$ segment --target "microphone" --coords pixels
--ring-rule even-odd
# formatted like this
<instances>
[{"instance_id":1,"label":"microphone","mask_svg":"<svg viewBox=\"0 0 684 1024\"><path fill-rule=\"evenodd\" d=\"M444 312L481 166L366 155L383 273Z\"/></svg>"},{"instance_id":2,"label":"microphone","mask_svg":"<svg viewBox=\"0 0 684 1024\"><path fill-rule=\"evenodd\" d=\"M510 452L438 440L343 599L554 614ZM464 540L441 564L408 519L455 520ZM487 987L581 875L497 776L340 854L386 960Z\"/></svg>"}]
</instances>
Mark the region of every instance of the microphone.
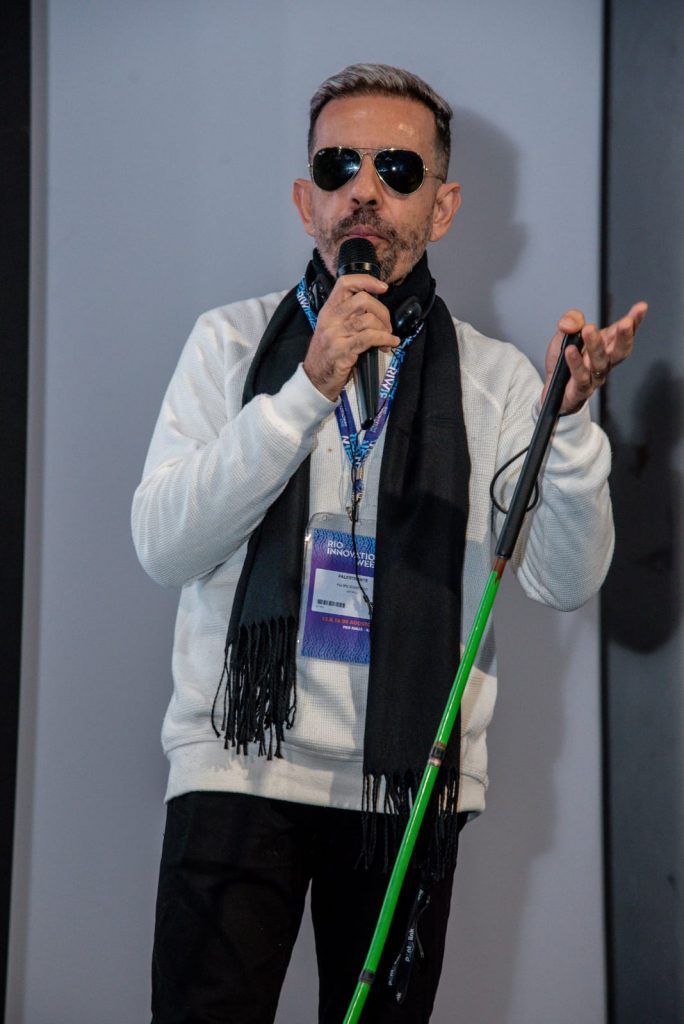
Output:
<instances>
[{"instance_id":1,"label":"microphone","mask_svg":"<svg viewBox=\"0 0 684 1024\"><path fill-rule=\"evenodd\" d=\"M354 368L354 379L358 397L361 420L361 429L366 429L371 425L375 415L379 389L378 351L375 346L361 353ZM380 279L380 268L374 247L368 239L361 237L347 239L343 242L338 255L337 278L349 274L366 273Z\"/></svg>"}]
</instances>

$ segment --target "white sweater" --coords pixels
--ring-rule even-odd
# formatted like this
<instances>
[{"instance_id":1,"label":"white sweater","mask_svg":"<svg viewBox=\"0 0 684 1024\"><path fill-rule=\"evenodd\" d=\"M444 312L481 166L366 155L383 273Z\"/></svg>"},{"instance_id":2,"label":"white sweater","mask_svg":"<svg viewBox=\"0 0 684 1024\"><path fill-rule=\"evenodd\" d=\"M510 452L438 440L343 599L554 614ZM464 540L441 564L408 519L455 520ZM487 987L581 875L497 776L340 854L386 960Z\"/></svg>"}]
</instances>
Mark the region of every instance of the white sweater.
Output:
<instances>
[{"instance_id":1,"label":"white sweater","mask_svg":"<svg viewBox=\"0 0 684 1024\"><path fill-rule=\"evenodd\" d=\"M283 293L221 307L200 317L186 345L163 402L131 513L134 539L141 565L160 585L181 587L173 651L173 692L161 735L171 767L166 799L194 790L227 790L340 808L360 809L367 666L312 659L298 659L296 721L284 740L282 760L239 755L216 738L210 723L211 706L221 675L227 624L249 537L302 461L311 454L310 512L342 513L349 502L350 475L333 412L336 407L313 387L301 367L275 396L259 395L242 409L241 398L248 368L261 336ZM541 502L528 518L511 563L526 594L559 610L578 607L600 588L612 556L613 528L607 481L611 461L607 439L585 410L559 420L544 472ZM466 639L492 564L492 513L488 490L496 469L529 443L542 383L528 360L511 345L485 338L467 324L454 320L461 363L464 414L471 462L470 503L464 570L462 639ZM493 632L489 626L463 699L459 810L482 811L487 783L486 732L496 697L496 667ZM367 462L362 518L375 518L382 447L382 437ZM504 475L503 503L510 499L520 461ZM502 524L495 514L494 538Z\"/></svg>"}]
</instances>

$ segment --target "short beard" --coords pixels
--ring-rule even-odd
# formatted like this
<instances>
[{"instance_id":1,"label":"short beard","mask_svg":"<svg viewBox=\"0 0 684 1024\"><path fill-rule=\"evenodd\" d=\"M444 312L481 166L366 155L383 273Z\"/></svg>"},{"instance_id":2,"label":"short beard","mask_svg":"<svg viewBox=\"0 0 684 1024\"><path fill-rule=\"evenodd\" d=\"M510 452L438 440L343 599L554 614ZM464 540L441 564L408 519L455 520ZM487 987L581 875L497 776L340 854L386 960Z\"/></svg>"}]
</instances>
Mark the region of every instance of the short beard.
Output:
<instances>
[{"instance_id":1,"label":"short beard","mask_svg":"<svg viewBox=\"0 0 684 1024\"><path fill-rule=\"evenodd\" d=\"M401 236L394 227L383 220L371 209L363 206L355 213L341 220L329 232L318 228L315 232L316 243L320 253L334 272L340 243L355 228L361 226L371 228L388 243L388 248L378 258L381 280L389 283L394 273L400 253L408 253L409 270L413 268L422 256L428 244L431 224L427 223L423 232L414 229Z\"/></svg>"}]
</instances>

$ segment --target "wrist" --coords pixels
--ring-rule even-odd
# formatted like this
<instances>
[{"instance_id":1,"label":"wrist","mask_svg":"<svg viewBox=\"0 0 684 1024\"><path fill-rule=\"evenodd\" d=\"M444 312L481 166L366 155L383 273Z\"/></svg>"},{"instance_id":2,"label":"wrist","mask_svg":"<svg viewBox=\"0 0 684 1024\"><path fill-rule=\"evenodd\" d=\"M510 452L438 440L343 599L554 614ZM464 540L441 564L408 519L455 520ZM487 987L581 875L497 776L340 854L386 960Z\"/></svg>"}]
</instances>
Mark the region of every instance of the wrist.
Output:
<instances>
[{"instance_id":1,"label":"wrist","mask_svg":"<svg viewBox=\"0 0 684 1024\"><path fill-rule=\"evenodd\" d=\"M319 393L332 402L337 402L341 393L342 387L328 377L317 372L310 367L305 360L302 366L304 372L311 383Z\"/></svg>"},{"instance_id":2,"label":"wrist","mask_svg":"<svg viewBox=\"0 0 684 1024\"><path fill-rule=\"evenodd\" d=\"M578 404L572 408L566 410L559 413L559 417L564 417L574 415L582 410L586 405L588 399L584 399Z\"/></svg>"}]
</instances>

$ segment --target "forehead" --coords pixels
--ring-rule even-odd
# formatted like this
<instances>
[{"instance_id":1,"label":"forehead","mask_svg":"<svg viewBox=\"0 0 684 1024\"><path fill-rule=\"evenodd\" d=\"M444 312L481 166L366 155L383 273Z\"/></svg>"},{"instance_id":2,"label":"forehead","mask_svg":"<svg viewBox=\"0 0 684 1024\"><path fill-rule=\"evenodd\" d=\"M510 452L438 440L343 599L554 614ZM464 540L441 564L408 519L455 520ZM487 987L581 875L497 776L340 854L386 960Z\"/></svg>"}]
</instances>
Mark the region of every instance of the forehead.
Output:
<instances>
[{"instance_id":1,"label":"forehead","mask_svg":"<svg viewBox=\"0 0 684 1024\"><path fill-rule=\"evenodd\" d=\"M330 101L322 110L317 121L314 138L314 150L331 146L350 146L358 148L399 148L415 150L425 158L433 155L436 130L434 116L428 108L416 100L401 97L378 95L354 95Z\"/></svg>"}]
</instances>

